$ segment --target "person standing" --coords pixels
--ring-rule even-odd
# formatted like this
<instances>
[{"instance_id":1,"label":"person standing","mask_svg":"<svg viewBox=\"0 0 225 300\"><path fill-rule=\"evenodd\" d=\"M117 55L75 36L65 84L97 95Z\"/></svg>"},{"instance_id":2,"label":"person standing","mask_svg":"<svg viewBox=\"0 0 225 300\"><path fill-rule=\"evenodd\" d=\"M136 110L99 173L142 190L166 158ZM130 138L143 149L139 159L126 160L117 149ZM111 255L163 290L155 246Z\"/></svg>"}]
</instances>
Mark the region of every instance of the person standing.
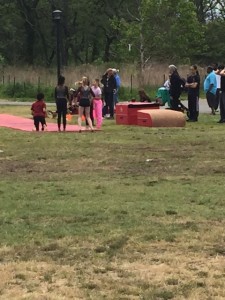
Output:
<instances>
[{"instance_id":1,"label":"person standing","mask_svg":"<svg viewBox=\"0 0 225 300\"><path fill-rule=\"evenodd\" d=\"M214 74L215 72L217 83L217 89L216 94L214 108L216 112L219 106L220 100L220 94L221 82L221 78L220 71L218 67L218 65L216 62L214 65L213 63Z\"/></svg>"},{"instance_id":2,"label":"person standing","mask_svg":"<svg viewBox=\"0 0 225 300\"><path fill-rule=\"evenodd\" d=\"M177 70L177 68L175 65L171 65L169 66L170 82L170 99L171 109L174 110L180 111L181 110L180 107L181 104L179 99L181 94L181 79Z\"/></svg>"},{"instance_id":3,"label":"person standing","mask_svg":"<svg viewBox=\"0 0 225 300\"><path fill-rule=\"evenodd\" d=\"M206 94L206 97L208 105L211 109L211 114L215 115L215 100L217 88L217 82L215 73L213 72L213 68L212 66L208 66L207 69L207 74L208 74L204 82L204 90Z\"/></svg>"},{"instance_id":4,"label":"person standing","mask_svg":"<svg viewBox=\"0 0 225 300\"><path fill-rule=\"evenodd\" d=\"M221 87L220 98L220 121L219 119L218 123L225 123L225 69L224 65L220 65L222 66L219 66L219 74L221 77L221 84L220 89Z\"/></svg>"},{"instance_id":5,"label":"person standing","mask_svg":"<svg viewBox=\"0 0 225 300\"><path fill-rule=\"evenodd\" d=\"M114 107L115 107L119 100L118 95L121 84L121 80L119 74L119 70L117 69L113 69L114 76L116 81L116 91L114 93Z\"/></svg>"},{"instance_id":6,"label":"person standing","mask_svg":"<svg viewBox=\"0 0 225 300\"><path fill-rule=\"evenodd\" d=\"M85 112L85 116L87 120L89 126L92 132L93 132L94 129L93 126L90 116L90 96L95 97L95 95L91 88L90 88L88 79L87 77L83 77L82 80L82 84L77 90L75 94L75 98L79 93L80 98L79 105L79 114L78 118L79 132L81 132L82 118L82 117Z\"/></svg>"},{"instance_id":7,"label":"person standing","mask_svg":"<svg viewBox=\"0 0 225 300\"><path fill-rule=\"evenodd\" d=\"M46 123L45 119L46 113L46 105L44 101L44 94L42 93L38 93L36 98L38 99L32 104L31 109L31 110L33 117L35 129L37 131L39 131L39 125L40 123L42 127L42 131L44 131L47 126Z\"/></svg>"},{"instance_id":8,"label":"person standing","mask_svg":"<svg viewBox=\"0 0 225 300\"><path fill-rule=\"evenodd\" d=\"M117 85L116 84L116 80L113 74L113 69L109 68L106 72L102 77L101 82L103 85L104 97L106 108L107 111L109 108L110 118L114 119L114 102L113 97L116 90Z\"/></svg>"},{"instance_id":9,"label":"person standing","mask_svg":"<svg viewBox=\"0 0 225 300\"><path fill-rule=\"evenodd\" d=\"M198 74L197 67L196 65L192 65L190 68L190 72L191 72L190 76L188 76L186 85L185 85L188 89L188 115L189 119L187 121L191 122L195 122L198 121L199 109L199 91L200 81L200 77Z\"/></svg>"},{"instance_id":10,"label":"person standing","mask_svg":"<svg viewBox=\"0 0 225 300\"><path fill-rule=\"evenodd\" d=\"M68 88L65 84L65 77L61 75L60 75L58 79L58 84L55 89L55 98L57 110L58 118L57 120L58 128L59 133L61 130L61 118L63 121L63 131L67 130L66 129L66 123L67 107L67 103L69 100L69 92Z\"/></svg>"},{"instance_id":11,"label":"person standing","mask_svg":"<svg viewBox=\"0 0 225 300\"><path fill-rule=\"evenodd\" d=\"M97 129L101 129L102 123L102 98L101 100L102 92L100 86L99 79L95 79L95 80L91 88L95 95L94 99L93 100L93 105L95 113L96 121L97 125Z\"/></svg>"}]
</instances>

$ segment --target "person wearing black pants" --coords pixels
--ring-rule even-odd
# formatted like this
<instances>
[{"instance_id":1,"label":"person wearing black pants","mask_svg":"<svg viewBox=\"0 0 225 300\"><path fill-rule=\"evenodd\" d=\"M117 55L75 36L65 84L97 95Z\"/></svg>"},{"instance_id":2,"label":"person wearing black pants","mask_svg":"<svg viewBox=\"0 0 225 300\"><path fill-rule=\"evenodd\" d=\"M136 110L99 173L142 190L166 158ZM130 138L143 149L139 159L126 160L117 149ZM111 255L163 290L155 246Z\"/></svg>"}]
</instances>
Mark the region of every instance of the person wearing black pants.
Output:
<instances>
[{"instance_id":1,"label":"person wearing black pants","mask_svg":"<svg viewBox=\"0 0 225 300\"><path fill-rule=\"evenodd\" d=\"M195 122L198 121L199 109L199 93L200 81L200 77L198 73L197 66L194 65L190 67L191 74L188 76L186 85L185 85L188 89L188 115L189 119L187 121L191 122Z\"/></svg>"},{"instance_id":2,"label":"person wearing black pants","mask_svg":"<svg viewBox=\"0 0 225 300\"><path fill-rule=\"evenodd\" d=\"M113 97L117 87L116 80L113 73L113 69L109 68L106 72L102 77L101 83L102 83L104 87L103 89L105 104L107 109L109 109L110 117L110 118L114 118L114 97Z\"/></svg>"},{"instance_id":3,"label":"person wearing black pants","mask_svg":"<svg viewBox=\"0 0 225 300\"><path fill-rule=\"evenodd\" d=\"M221 84L220 101L220 121L219 119L218 123L225 123L225 69L224 65L223 65L219 66L220 73L219 71L219 73L221 77Z\"/></svg>"},{"instance_id":4,"label":"person wearing black pants","mask_svg":"<svg viewBox=\"0 0 225 300\"><path fill-rule=\"evenodd\" d=\"M55 98L57 110L58 117L57 120L58 127L58 131L61 131L61 118L63 121L63 131L67 130L66 129L66 121L67 107L67 103L69 99L69 91L67 86L65 86L65 77L60 75L58 79L58 84L55 89Z\"/></svg>"}]
</instances>

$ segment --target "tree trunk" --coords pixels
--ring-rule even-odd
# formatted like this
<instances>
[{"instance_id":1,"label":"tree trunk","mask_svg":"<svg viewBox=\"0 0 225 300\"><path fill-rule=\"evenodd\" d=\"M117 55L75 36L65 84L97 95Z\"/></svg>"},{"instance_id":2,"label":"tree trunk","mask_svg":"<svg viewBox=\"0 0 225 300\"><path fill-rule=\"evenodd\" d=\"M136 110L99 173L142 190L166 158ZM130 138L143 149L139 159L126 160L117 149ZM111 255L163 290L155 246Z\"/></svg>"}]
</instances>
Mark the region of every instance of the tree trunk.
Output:
<instances>
[{"instance_id":1,"label":"tree trunk","mask_svg":"<svg viewBox=\"0 0 225 300\"><path fill-rule=\"evenodd\" d=\"M104 62L109 62L110 60L110 48L112 43L115 38L116 37L109 37L107 34L106 36L106 41L104 55Z\"/></svg>"}]
</instances>

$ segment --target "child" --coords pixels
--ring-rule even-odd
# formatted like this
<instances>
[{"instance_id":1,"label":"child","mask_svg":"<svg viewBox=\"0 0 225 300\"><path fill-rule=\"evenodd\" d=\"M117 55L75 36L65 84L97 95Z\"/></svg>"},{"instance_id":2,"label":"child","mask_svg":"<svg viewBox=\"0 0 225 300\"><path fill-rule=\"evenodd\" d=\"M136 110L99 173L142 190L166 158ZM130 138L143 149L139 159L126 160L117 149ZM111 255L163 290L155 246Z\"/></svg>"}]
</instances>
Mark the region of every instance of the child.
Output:
<instances>
[{"instance_id":1,"label":"child","mask_svg":"<svg viewBox=\"0 0 225 300\"><path fill-rule=\"evenodd\" d=\"M151 102L151 100L149 96L145 93L144 89L141 89L137 92L139 93L140 101L141 102Z\"/></svg>"},{"instance_id":2,"label":"child","mask_svg":"<svg viewBox=\"0 0 225 300\"><path fill-rule=\"evenodd\" d=\"M95 80L91 88L95 95L94 99L93 100L93 106L95 111L95 115L97 124L97 129L100 129L102 125L102 108L103 106L101 97L102 93L100 86L100 82L99 79L95 79Z\"/></svg>"},{"instance_id":3,"label":"child","mask_svg":"<svg viewBox=\"0 0 225 300\"><path fill-rule=\"evenodd\" d=\"M45 119L46 113L46 105L44 101L44 94L42 93L38 93L37 95L37 99L32 105L31 109L34 121L34 123L36 131L39 131L39 123L41 123L42 127L42 131L44 131L47 126L46 123Z\"/></svg>"}]
</instances>

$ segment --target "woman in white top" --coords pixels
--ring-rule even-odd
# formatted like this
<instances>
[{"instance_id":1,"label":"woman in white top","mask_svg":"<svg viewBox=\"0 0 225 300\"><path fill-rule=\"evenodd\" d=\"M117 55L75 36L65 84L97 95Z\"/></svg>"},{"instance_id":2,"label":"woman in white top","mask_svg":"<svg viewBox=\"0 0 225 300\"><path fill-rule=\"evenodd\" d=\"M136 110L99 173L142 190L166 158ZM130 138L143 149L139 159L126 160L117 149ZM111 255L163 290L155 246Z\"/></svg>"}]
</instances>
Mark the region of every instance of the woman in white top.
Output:
<instances>
[{"instance_id":1,"label":"woman in white top","mask_svg":"<svg viewBox=\"0 0 225 300\"><path fill-rule=\"evenodd\" d=\"M102 91L101 91L99 79L95 79L95 80L91 88L93 92L95 95L93 101L94 108L96 120L97 125L97 129L100 129L102 125L102 108L103 106L101 97L102 95Z\"/></svg>"}]
</instances>

